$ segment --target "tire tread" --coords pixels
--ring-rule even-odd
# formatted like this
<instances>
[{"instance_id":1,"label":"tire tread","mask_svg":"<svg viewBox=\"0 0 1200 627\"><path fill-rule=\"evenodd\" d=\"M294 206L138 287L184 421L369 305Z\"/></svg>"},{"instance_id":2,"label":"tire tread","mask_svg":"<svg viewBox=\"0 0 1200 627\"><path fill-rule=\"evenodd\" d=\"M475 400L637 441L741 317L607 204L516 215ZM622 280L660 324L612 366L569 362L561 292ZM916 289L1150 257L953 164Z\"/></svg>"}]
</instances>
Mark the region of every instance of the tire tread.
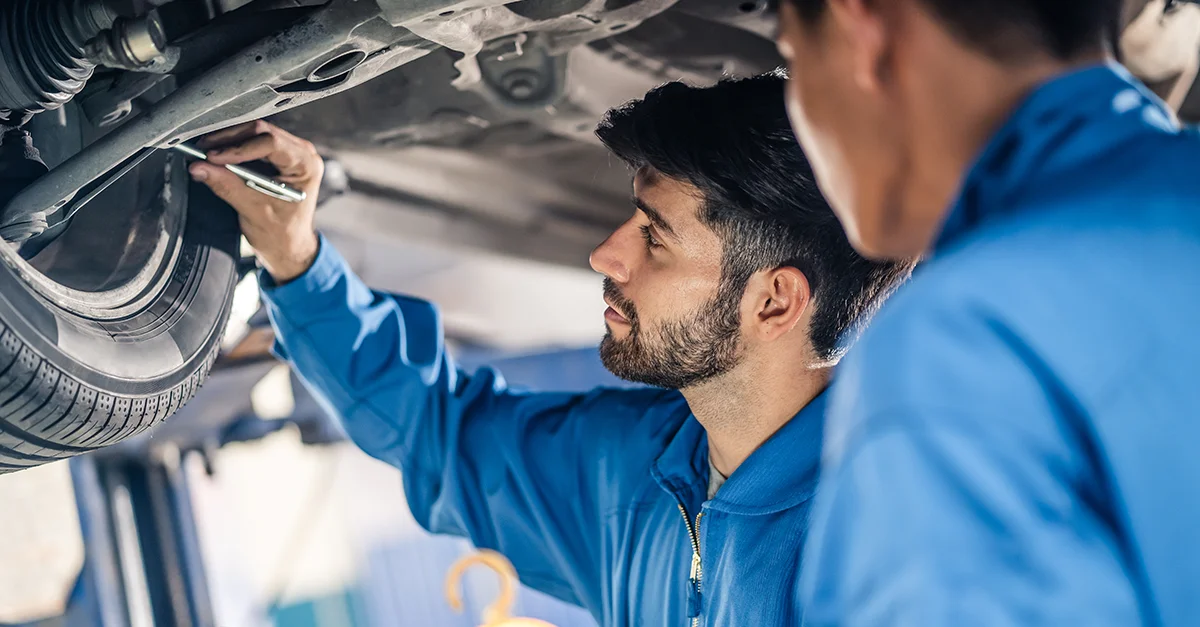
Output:
<instances>
[{"instance_id":1,"label":"tire tread","mask_svg":"<svg viewBox=\"0 0 1200 627\"><path fill-rule=\"evenodd\" d=\"M90 386L60 369L37 353L0 321L0 475L109 446L143 432L160 423L193 398L217 358L220 345L214 342L210 351L195 370L171 389L146 395L115 395Z\"/></svg>"}]
</instances>

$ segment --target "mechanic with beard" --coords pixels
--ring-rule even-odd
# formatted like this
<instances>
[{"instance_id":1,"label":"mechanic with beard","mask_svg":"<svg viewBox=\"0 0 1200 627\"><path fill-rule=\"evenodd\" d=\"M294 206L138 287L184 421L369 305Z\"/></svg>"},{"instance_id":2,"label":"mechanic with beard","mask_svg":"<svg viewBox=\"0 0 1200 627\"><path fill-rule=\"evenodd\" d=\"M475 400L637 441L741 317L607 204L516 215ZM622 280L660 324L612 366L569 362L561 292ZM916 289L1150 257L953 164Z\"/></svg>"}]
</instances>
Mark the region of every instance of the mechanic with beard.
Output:
<instances>
[{"instance_id":1,"label":"mechanic with beard","mask_svg":"<svg viewBox=\"0 0 1200 627\"><path fill-rule=\"evenodd\" d=\"M800 549L817 474L827 386L848 334L912 268L910 263L871 263L854 252L819 192L785 115L783 74L775 73L700 89L672 82L607 115L597 133L609 150L634 168L634 215L592 253L592 267L603 274L608 332L600 348L604 365L619 377L667 389L597 390L586 395L508 391L499 375L487 368L467 376L445 351L437 309L430 303L370 291L329 244L314 234L312 215L322 163L311 145L263 122L234 128L206 138L209 146L237 145L209 155L216 164L267 158L311 196L298 206L272 201L217 167L197 162L191 172L235 207L267 273L262 280L282 353L340 419L350 437L366 452L403 470L405 494L418 523L432 532L468 536L477 547L497 549L512 560L525 584L588 609L602 625L799 625L802 614L797 598Z\"/></svg>"}]
</instances>

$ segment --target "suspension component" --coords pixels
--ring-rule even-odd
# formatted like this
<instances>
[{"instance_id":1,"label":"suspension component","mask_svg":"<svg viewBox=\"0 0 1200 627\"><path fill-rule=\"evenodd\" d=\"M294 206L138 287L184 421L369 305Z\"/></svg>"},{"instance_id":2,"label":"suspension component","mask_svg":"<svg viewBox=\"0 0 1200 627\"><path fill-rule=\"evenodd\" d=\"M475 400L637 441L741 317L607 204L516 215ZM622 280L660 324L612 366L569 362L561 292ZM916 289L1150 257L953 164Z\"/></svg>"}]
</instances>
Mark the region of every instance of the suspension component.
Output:
<instances>
[{"instance_id":1,"label":"suspension component","mask_svg":"<svg viewBox=\"0 0 1200 627\"><path fill-rule=\"evenodd\" d=\"M164 54L166 47L166 38L163 26L156 11L136 20L118 20L111 29L88 42L84 49L90 61L106 67L133 70L142 70Z\"/></svg>"},{"instance_id":2,"label":"suspension component","mask_svg":"<svg viewBox=\"0 0 1200 627\"><path fill-rule=\"evenodd\" d=\"M51 1L29 0L11 0L0 7L0 108L8 110L12 115L31 114L61 106L81 91L96 64L86 58L83 48L87 41L113 26L118 16L103 3L86 0Z\"/></svg>"},{"instance_id":3,"label":"suspension component","mask_svg":"<svg viewBox=\"0 0 1200 627\"><path fill-rule=\"evenodd\" d=\"M162 25L156 13L134 19L123 19L111 8L112 0L9 0L0 5L0 124L17 127L32 114L62 106L80 92L98 65L137 70L161 56L166 47Z\"/></svg>"}]
</instances>

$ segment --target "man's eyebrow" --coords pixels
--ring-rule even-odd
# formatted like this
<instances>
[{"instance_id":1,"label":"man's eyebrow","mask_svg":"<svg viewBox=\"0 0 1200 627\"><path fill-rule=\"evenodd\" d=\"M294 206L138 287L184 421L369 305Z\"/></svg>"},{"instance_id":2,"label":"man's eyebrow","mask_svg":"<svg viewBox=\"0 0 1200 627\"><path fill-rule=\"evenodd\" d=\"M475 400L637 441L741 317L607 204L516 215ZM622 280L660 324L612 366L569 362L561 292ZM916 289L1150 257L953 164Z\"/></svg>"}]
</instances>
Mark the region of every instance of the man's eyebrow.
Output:
<instances>
[{"instance_id":1,"label":"man's eyebrow","mask_svg":"<svg viewBox=\"0 0 1200 627\"><path fill-rule=\"evenodd\" d=\"M640 199L635 196L632 199L632 204L644 213L655 226L666 235L678 239L678 236L673 228L665 219L660 212Z\"/></svg>"}]
</instances>

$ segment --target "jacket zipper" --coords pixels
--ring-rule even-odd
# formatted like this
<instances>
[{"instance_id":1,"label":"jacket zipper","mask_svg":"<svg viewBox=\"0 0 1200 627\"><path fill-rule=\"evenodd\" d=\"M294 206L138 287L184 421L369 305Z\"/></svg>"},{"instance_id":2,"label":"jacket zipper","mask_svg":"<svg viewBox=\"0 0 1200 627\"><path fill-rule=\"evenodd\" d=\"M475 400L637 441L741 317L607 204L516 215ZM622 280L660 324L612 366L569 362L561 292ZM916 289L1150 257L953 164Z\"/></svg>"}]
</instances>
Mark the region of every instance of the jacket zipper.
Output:
<instances>
[{"instance_id":1,"label":"jacket zipper","mask_svg":"<svg viewBox=\"0 0 1200 627\"><path fill-rule=\"evenodd\" d=\"M690 577L690 582L694 587L698 598L699 596L703 572L702 568L699 537L700 522L704 512L697 513L694 526L684 506L681 502L677 504L685 522L693 550ZM700 618L698 614L691 622L691 627L699 627Z\"/></svg>"}]
</instances>

